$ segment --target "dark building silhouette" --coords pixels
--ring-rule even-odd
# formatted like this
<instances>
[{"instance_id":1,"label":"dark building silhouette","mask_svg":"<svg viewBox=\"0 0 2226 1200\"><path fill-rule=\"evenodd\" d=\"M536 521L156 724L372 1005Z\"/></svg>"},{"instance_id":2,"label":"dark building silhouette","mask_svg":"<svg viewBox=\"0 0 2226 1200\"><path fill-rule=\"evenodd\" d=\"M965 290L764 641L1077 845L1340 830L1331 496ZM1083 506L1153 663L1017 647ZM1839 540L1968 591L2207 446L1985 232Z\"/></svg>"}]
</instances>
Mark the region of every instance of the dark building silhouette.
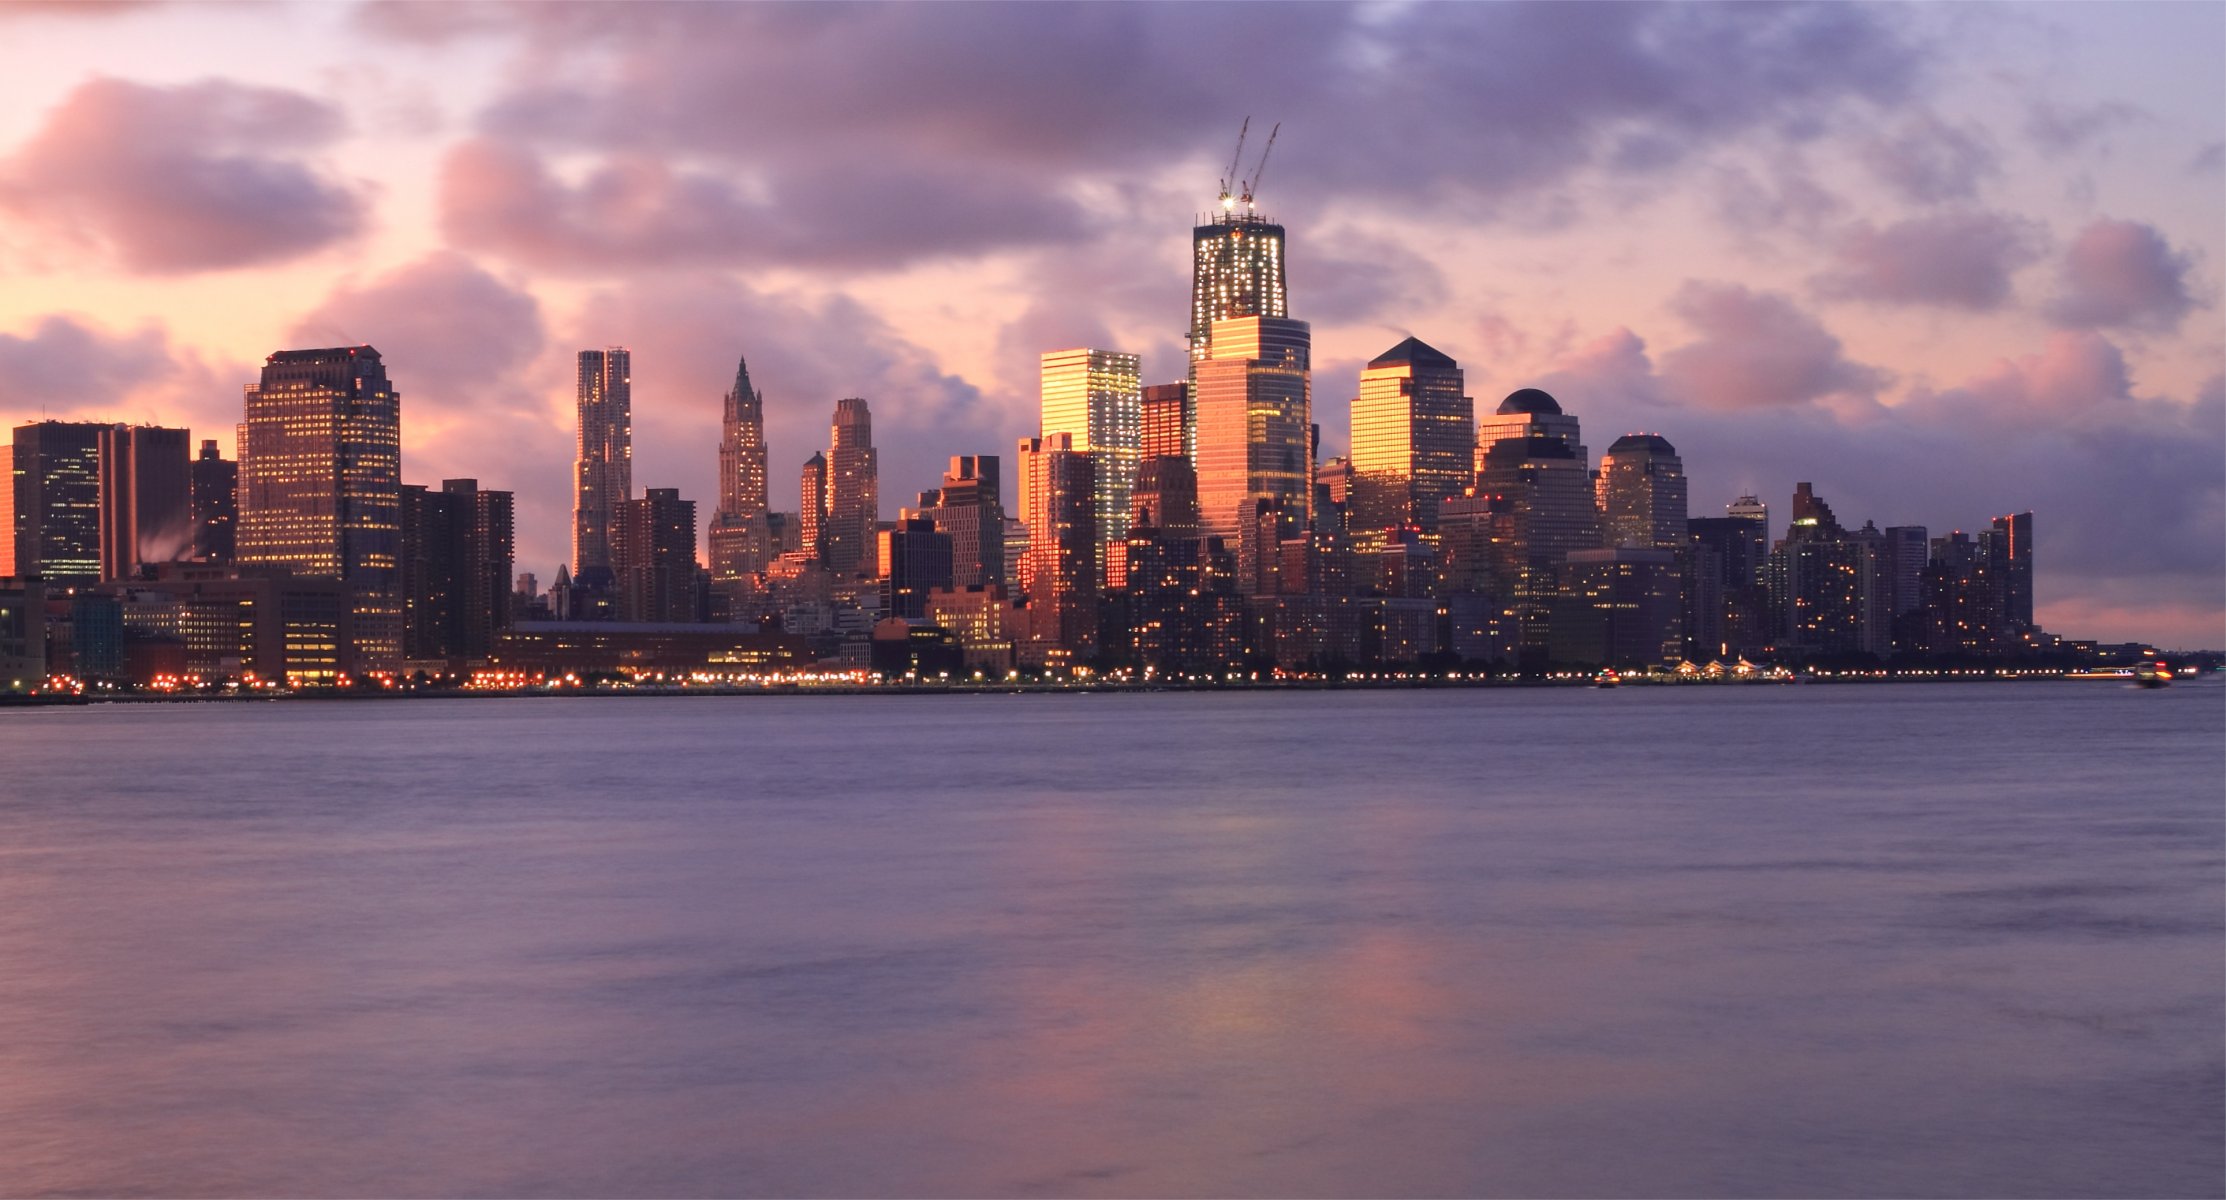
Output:
<instances>
[{"instance_id":1,"label":"dark building silhouette","mask_svg":"<svg viewBox=\"0 0 2226 1200\"><path fill-rule=\"evenodd\" d=\"M930 591L953 589L953 538L937 529L932 519L911 518L898 521L895 527L877 533L881 576L887 581L890 611L894 617L917 620L925 617Z\"/></svg>"},{"instance_id":2,"label":"dark building silhouette","mask_svg":"<svg viewBox=\"0 0 2226 1200\"><path fill-rule=\"evenodd\" d=\"M94 422L41 421L16 427L12 433L14 573L19 577L42 577L49 591L97 582L101 572L101 493L100 442L107 425Z\"/></svg>"},{"instance_id":3,"label":"dark building silhouette","mask_svg":"<svg viewBox=\"0 0 2226 1200\"><path fill-rule=\"evenodd\" d=\"M616 579L617 619L624 622L685 623L698 619L695 502L681 499L677 489L647 489L643 498L625 501L618 508L612 539L613 569Z\"/></svg>"},{"instance_id":4,"label":"dark building silhouette","mask_svg":"<svg viewBox=\"0 0 2226 1200\"><path fill-rule=\"evenodd\" d=\"M238 517L238 467L236 462L222 458L215 439L203 439L198 455L191 465L192 514L194 526L193 557L221 563L231 562L235 556L235 539Z\"/></svg>"},{"instance_id":5,"label":"dark building silhouette","mask_svg":"<svg viewBox=\"0 0 2226 1200\"><path fill-rule=\"evenodd\" d=\"M99 435L101 490L101 574L104 579L126 578L136 574L141 563L181 560L190 556L193 528L189 459L190 435L186 429L119 425L104 426Z\"/></svg>"}]
</instances>

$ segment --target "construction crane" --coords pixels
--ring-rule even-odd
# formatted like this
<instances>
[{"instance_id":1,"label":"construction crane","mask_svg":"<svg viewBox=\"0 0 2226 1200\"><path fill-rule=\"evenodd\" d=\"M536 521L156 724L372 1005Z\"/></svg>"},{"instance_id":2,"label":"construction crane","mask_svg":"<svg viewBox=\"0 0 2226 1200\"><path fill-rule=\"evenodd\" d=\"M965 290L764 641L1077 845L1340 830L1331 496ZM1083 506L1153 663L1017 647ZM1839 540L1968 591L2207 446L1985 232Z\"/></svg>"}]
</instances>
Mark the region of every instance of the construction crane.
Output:
<instances>
[{"instance_id":1,"label":"construction crane","mask_svg":"<svg viewBox=\"0 0 2226 1200\"><path fill-rule=\"evenodd\" d=\"M1244 144L1249 127L1249 115L1244 120L1231 161L1220 182L1219 202L1224 211L1233 209L1232 189L1239 187L1237 172Z\"/></svg>"},{"instance_id":2,"label":"construction crane","mask_svg":"<svg viewBox=\"0 0 2226 1200\"><path fill-rule=\"evenodd\" d=\"M1256 190L1280 128L1278 122L1271 130L1271 134L1257 163L1250 179L1242 185L1241 201L1249 209L1253 206Z\"/></svg>"}]
</instances>

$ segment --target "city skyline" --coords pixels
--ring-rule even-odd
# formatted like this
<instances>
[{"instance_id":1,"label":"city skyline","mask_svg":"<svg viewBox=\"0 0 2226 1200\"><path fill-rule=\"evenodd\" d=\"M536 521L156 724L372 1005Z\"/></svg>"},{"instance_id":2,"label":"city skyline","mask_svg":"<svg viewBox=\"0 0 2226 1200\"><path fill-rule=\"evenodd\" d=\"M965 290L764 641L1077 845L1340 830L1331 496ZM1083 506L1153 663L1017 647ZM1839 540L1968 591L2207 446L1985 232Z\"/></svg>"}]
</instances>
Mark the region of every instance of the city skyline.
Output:
<instances>
[{"instance_id":1,"label":"city skyline","mask_svg":"<svg viewBox=\"0 0 2226 1200\"><path fill-rule=\"evenodd\" d=\"M401 65L386 108L249 61L260 36L207 9L192 18L239 44L158 64L153 49L181 14L13 15L9 118L0 123L0 247L30 286L0 299L0 416L139 419L229 441L249 363L277 348L367 343L383 352L404 402L403 478L473 477L518 494L519 569L554 574L569 517L570 359L589 346L635 349L638 479L713 506L720 410L741 354L756 368L777 511L842 396L872 404L886 497L931 488L951 455L996 454L1034 430L1040 354L1070 345L1138 352L1145 385L1184 378L1185 229L1208 207L1240 119L1284 123L1260 204L1290 231L1291 313L1310 324L1323 461L1344 452L1362 364L1409 335L1459 360L1483 420L1496 397L1535 384L1585 418L1594 444L1655 430L1677 445L1697 515L1810 478L1846 512L1937 531L2030 507L2047 527L2039 623L2067 634L2215 644L2222 609L2218 349L2218 125L2214 72L2192 91L2126 62L2208 37L2216 11L2144 8L2100 31L2088 10L1792 8L1741 32L1703 8L1697 67L1646 52L1658 9L1553 12L1509 5L1478 12L1279 10L1278 38L1296 54L1333 37L1524 38L1590 69L1711 70L1730 79L1717 110L1644 119L1612 145L1601 140L1644 105L1577 72L1544 101L1467 90L1452 97L1466 124L1424 126L1409 150L1425 160L1410 194L1367 179L1385 151L1367 124L1414 118L1395 98L1373 116L1330 114L1277 67L1249 93L1191 96L1177 133L1125 88L1094 122L1063 101L1018 126L999 125L966 90L927 95L926 109L978 124L959 143L1000 186L953 193L945 176L843 221L865 231L852 247L791 227L781 192L857 166L825 144L780 144L759 208L680 163L698 150L728 164L754 142L713 146L686 120L638 151L613 151L581 105L676 104L712 84L682 69L648 99L562 94L523 75L461 89ZM625 13L582 7L563 13L272 10L280 27L341 22L441 63L590 53L552 46L570 22L601 21L597 61L616 70L681 46L703 21L812 58L824 35L739 11ZM290 221L248 222L221 197L180 205L166 240L112 190L141 159L126 125L161 110L187 154L264 166ZM2060 58L2047 92L1946 61L1943 49L1983 31ZM972 29L962 9L939 18L856 11L823 17L874 56L918 21ZM1030 12L1030 32L1057 41L1094 22L1119 24L1178 62L1150 13ZM1828 37L1865 51L1794 84L1753 64ZM1012 89L1017 53L976 28L989 91ZM708 193L732 203L708 234L675 204ZM1503 183L1448 157L1450 146L1490 152ZM1128 136L1111 175L1083 160ZM503 198L522 206L510 228L491 217ZM1374 76L1345 64L1328 91ZM1065 102L1079 85L1034 84Z\"/></svg>"}]
</instances>

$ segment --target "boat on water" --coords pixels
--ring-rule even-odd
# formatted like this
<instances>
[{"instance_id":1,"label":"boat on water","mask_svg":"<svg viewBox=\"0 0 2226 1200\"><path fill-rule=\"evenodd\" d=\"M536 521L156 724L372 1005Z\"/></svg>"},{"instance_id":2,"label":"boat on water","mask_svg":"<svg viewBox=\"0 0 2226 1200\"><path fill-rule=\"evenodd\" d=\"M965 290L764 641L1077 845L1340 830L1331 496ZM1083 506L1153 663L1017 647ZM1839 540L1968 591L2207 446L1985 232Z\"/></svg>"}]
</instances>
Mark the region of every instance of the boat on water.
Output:
<instances>
[{"instance_id":1,"label":"boat on water","mask_svg":"<svg viewBox=\"0 0 2226 1200\"><path fill-rule=\"evenodd\" d=\"M1611 688L1620 686L1622 678L1613 668L1604 668L1594 677L1593 686L1597 688Z\"/></svg>"},{"instance_id":2,"label":"boat on water","mask_svg":"<svg viewBox=\"0 0 2226 1200\"><path fill-rule=\"evenodd\" d=\"M2161 688L2169 685L2175 676L2164 660L2144 660L2128 667L2096 668L2067 672L2063 678L2089 680L2110 680L2146 688Z\"/></svg>"}]
</instances>

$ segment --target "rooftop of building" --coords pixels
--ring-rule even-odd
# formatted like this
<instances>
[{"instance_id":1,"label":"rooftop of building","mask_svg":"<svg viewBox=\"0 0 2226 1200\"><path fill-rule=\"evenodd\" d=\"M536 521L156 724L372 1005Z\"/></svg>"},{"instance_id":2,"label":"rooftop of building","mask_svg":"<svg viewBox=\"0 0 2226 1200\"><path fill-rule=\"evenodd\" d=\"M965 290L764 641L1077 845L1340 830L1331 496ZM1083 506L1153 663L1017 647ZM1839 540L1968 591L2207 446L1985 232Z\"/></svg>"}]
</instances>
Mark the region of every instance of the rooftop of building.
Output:
<instances>
[{"instance_id":1,"label":"rooftop of building","mask_svg":"<svg viewBox=\"0 0 2226 1200\"><path fill-rule=\"evenodd\" d=\"M1410 336L1369 362L1368 367L1403 365L1439 367L1453 367L1457 365L1455 360L1413 336Z\"/></svg>"},{"instance_id":2,"label":"rooftop of building","mask_svg":"<svg viewBox=\"0 0 2226 1200\"><path fill-rule=\"evenodd\" d=\"M1677 452L1669 441L1659 435L1648 433L1632 433L1621 436L1609 447L1608 454L1647 452L1658 455L1675 456Z\"/></svg>"},{"instance_id":3,"label":"rooftop of building","mask_svg":"<svg viewBox=\"0 0 2226 1200\"><path fill-rule=\"evenodd\" d=\"M1555 398L1545 391L1535 388L1524 388L1509 394L1502 402L1497 411L1499 415L1526 414L1545 414L1560 415L1563 410Z\"/></svg>"}]
</instances>

